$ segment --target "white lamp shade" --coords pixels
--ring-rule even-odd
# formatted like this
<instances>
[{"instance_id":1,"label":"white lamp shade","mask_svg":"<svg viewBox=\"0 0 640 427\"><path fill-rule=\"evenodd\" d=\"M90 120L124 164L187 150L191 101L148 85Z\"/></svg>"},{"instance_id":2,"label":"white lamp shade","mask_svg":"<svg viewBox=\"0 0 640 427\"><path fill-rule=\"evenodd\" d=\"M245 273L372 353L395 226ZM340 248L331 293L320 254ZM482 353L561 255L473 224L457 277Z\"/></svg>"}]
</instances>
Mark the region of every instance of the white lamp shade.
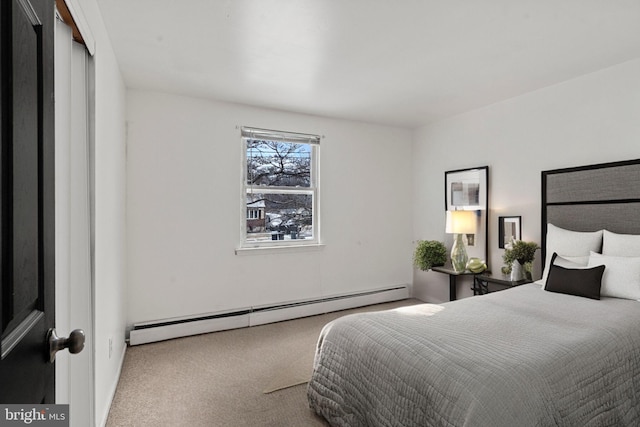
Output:
<instances>
[{"instance_id":1,"label":"white lamp shade","mask_svg":"<svg viewBox=\"0 0 640 427\"><path fill-rule=\"evenodd\" d=\"M457 234L475 234L476 230L476 213L473 211L446 211L446 233Z\"/></svg>"}]
</instances>

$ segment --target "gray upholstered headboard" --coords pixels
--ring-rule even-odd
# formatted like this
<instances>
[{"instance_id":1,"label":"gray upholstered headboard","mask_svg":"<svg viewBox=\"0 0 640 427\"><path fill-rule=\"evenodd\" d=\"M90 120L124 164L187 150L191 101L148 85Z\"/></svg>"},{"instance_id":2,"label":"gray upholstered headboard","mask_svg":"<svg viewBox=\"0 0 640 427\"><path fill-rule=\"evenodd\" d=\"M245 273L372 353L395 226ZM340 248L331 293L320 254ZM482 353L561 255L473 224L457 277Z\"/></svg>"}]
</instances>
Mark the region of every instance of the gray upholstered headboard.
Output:
<instances>
[{"instance_id":1,"label":"gray upholstered headboard","mask_svg":"<svg viewBox=\"0 0 640 427\"><path fill-rule=\"evenodd\" d=\"M640 159L547 171L542 171L542 260L545 260L546 235L548 223L574 231L594 231L605 229L617 233L640 234Z\"/></svg>"}]
</instances>

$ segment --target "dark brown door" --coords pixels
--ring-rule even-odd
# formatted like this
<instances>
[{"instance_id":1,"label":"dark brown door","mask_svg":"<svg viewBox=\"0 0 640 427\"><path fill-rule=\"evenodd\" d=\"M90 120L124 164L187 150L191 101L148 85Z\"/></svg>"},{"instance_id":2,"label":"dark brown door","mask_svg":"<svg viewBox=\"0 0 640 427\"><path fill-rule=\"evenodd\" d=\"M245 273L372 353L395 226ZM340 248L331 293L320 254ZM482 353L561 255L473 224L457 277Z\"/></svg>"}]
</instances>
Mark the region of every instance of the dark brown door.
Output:
<instances>
[{"instance_id":1,"label":"dark brown door","mask_svg":"<svg viewBox=\"0 0 640 427\"><path fill-rule=\"evenodd\" d=\"M1 204L0 211L1 232L0 347L0 403L54 403L54 365L48 361L46 354L46 337L48 329L54 326L54 161L53 56L54 0L0 0L1 98L1 140L0 163Z\"/></svg>"}]
</instances>

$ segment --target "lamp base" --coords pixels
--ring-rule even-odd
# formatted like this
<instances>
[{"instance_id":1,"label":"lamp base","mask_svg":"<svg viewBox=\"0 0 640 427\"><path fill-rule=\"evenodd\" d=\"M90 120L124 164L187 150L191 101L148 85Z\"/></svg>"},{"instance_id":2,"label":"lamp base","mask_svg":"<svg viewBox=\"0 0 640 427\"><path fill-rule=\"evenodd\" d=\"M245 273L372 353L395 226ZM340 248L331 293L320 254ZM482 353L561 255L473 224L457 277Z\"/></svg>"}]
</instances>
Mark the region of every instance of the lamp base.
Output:
<instances>
[{"instance_id":1,"label":"lamp base","mask_svg":"<svg viewBox=\"0 0 640 427\"><path fill-rule=\"evenodd\" d=\"M451 260L454 271L459 273L465 271L467 266L468 258L463 238L463 234L457 233L455 237L451 253Z\"/></svg>"}]
</instances>

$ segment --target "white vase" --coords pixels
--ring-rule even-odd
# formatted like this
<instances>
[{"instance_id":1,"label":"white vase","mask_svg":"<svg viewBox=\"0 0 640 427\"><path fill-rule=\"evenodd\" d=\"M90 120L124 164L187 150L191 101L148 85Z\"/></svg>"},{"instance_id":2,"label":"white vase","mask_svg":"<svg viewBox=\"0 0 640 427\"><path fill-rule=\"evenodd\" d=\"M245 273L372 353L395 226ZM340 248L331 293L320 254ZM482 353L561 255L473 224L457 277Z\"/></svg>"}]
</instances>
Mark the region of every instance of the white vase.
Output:
<instances>
[{"instance_id":1,"label":"white vase","mask_svg":"<svg viewBox=\"0 0 640 427\"><path fill-rule=\"evenodd\" d=\"M524 280L525 278L525 273L524 266L521 264L516 260L514 260L511 265L511 269L510 278L511 281L517 281Z\"/></svg>"}]
</instances>

